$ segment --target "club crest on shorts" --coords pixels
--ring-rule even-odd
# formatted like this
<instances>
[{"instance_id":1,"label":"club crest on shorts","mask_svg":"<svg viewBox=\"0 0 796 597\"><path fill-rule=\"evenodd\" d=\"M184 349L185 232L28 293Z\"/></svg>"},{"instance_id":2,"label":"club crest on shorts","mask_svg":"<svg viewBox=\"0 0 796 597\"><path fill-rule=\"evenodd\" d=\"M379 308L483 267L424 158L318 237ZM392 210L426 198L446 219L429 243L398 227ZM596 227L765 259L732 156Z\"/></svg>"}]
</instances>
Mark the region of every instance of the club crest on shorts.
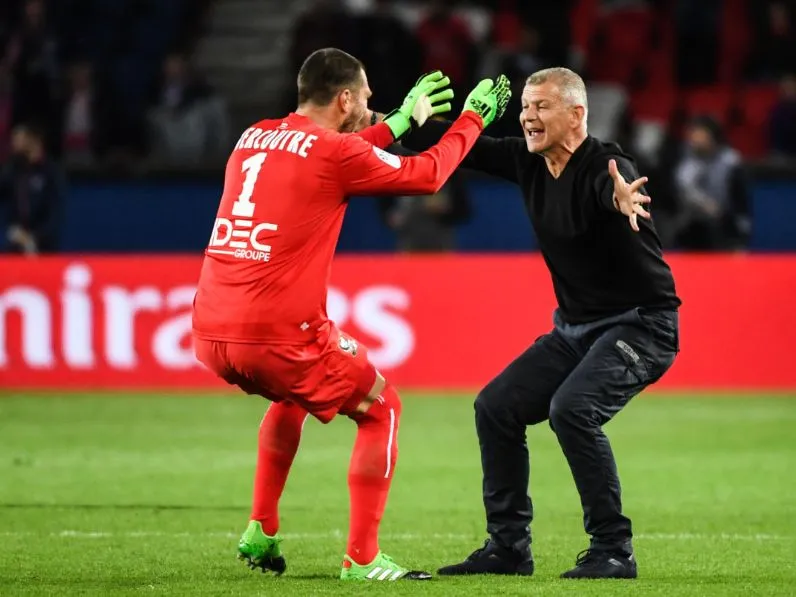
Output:
<instances>
[{"instance_id":1,"label":"club crest on shorts","mask_svg":"<svg viewBox=\"0 0 796 597\"><path fill-rule=\"evenodd\" d=\"M339 347L342 351L347 352L353 356L356 356L358 349L358 345L356 341L341 335L339 338L338 343Z\"/></svg>"}]
</instances>

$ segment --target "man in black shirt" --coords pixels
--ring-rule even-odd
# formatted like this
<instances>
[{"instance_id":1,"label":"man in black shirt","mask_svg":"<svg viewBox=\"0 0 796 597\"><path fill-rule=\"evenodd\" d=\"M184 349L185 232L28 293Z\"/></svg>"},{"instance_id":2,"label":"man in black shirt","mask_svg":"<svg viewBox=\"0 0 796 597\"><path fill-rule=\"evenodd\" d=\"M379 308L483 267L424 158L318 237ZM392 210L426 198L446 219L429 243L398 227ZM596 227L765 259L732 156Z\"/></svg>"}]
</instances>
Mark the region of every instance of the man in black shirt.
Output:
<instances>
[{"instance_id":1,"label":"man in black shirt","mask_svg":"<svg viewBox=\"0 0 796 597\"><path fill-rule=\"evenodd\" d=\"M631 541L631 521L622 514L620 485L613 453L602 428L635 395L666 373L678 352L678 300L671 271L662 256L659 238L645 206L651 200L643 194L646 178L639 178L633 159L614 144L602 142L586 133L587 100L584 82L574 71L555 67L531 75L523 91L520 121L524 137L497 139L482 136L462 164L519 184L545 262L551 274L558 305L553 317L554 329L541 337L484 388L475 401L475 416L482 457L484 502L490 539L461 563L441 568L439 574L533 574L534 564L530 548L533 511L528 491L529 457L525 435L526 427L548 420L568 461L581 499L585 530L591 537L590 547L578 557L575 568L561 575L566 578L636 578L637 572ZM441 136L447 125L428 121L425 127L403 143L412 149L423 149Z\"/></svg>"},{"instance_id":2,"label":"man in black shirt","mask_svg":"<svg viewBox=\"0 0 796 597\"><path fill-rule=\"evenodd\" d=\"M0 230L6 238L0 238L0 252L6 244L8 252L21 253L31 255L56 251L57 246L61 209L65 194L65 183L63 174L58 164L47 155L45 132L35 124L22 124L15 127L12 136L13 156L4 164L0 165L0 210L5 211L0 216L7 226L6 230Z\"/></svg>"}]
</instances>

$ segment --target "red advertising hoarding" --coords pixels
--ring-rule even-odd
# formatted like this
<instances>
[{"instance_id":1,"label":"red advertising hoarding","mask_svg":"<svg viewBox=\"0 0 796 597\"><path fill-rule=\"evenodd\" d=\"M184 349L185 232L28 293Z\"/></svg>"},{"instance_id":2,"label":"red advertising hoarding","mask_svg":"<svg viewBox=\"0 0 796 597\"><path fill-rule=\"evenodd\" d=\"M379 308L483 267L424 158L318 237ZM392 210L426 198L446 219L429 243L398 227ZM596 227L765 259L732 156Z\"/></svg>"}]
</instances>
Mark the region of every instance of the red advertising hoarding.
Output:
<instances>
[{"instance_id":1,"label":"red advertising hoarding","mask_svg":"<svg viewBox=\"0 0 796 597\"><path fill-rule=\"evenodd\" d=\"M194 389L226 387L194 361L190 335L190 309L201 258L193 256L129 256L109 257L0 258L0 389ZM346 256L336 259L329 297L329 316L371 348L372 360L385 375L403 388L476 390L550 326L554 301L548 272L539 256ZM683 304L681 311L681 355L656 389L796 389L796 256L676 255L669 257Z\"/></svg>"}]
</instances>

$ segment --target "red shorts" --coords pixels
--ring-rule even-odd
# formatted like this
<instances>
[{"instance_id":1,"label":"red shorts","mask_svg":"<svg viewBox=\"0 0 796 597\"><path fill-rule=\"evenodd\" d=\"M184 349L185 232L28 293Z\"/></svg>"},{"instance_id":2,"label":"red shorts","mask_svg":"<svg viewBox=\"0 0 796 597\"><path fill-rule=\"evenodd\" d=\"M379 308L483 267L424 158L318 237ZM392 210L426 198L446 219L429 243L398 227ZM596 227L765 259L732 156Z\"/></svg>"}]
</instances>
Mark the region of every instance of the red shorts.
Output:
<instances>
[{"instance_id":1,"label":"red shorts","mask_svg":"<svg viewBox=\"0 0 796 597\"><path fill-rule=\"evenodd\" d=\"M316 341L307 345L247 344L194 338L194 348L197 359L228 383L239 387L248 394L260 395L274 402L286 400L297 404L324 423L329 423L337 413L348 414L368 395L376 380L376 370L367 357L367 349L330 322L320 328Z\"/></svg>"}]
</instances>

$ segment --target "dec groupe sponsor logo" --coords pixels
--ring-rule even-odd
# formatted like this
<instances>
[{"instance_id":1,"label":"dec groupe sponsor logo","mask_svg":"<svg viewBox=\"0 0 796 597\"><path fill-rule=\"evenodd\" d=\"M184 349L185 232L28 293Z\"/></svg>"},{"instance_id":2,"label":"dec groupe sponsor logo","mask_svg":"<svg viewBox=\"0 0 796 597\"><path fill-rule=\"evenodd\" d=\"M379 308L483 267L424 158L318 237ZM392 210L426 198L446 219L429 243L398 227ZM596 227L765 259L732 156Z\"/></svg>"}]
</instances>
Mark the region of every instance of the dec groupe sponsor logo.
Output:
<instances>
[{"instance_id":1,"label":"dec groupe sponsor logo","mask_svg":"<svg viewBox=\"0 0 796 597\"><path fill-rule=\"evenodd\" d=\"M249 260L269 262L271 258L271 245L259 241L260 233L277 231L277 225L269 223L260 223L255 226L253 220L243 219L232 220L225 218L216 218L215 223L207 252L228 255Z\"/></svg>"},{"instance_id":2,"label":"dec groupe sponsor logo","mask_svg":"<svg viewBox=\"0 0 796 597\"><path fill-rule=\"evenodd\" d=\"M278 225L265 222L255 224L254 219L255 205L252 201L257 178L268 154L263 152L255 155L242 162L242 170L245 174L242 190L238 198L232 205L231 214L235 219L219 217L215 220L208 248L209 253L228 255L248 260L270 262L272 246L260 239L261 235L278 231Z\"/></svg>"},{"instance_id":3,"label":"dec groupe sponsor logo","mask_svg":"<svg viewBox=\"0 0 796 597\"><path fill-rule=\"evenodd\" d=\"M191 308L195 292L194 285L161 286L95 282L91 267L83 263L72 263L59 272L58 288L55 292L24 283L0 287L0 370L7 370L20 361L29 369L46 370L64 366L71 370L89 370L101 366L122 371L136 370L144 360L152 360L167 370L183 370L201 366L195 359L191 344ZM377 368L388 369L400 366L411 356L415 345L414 331L406 318L411 296L402 287L379 285L364 288L351 296L336 288L329 288L327 307L330 318L342 328L365 334L371 360ZM145 326L141 322L145 316L148 322Z\"/></svg>"}]
</instances>

